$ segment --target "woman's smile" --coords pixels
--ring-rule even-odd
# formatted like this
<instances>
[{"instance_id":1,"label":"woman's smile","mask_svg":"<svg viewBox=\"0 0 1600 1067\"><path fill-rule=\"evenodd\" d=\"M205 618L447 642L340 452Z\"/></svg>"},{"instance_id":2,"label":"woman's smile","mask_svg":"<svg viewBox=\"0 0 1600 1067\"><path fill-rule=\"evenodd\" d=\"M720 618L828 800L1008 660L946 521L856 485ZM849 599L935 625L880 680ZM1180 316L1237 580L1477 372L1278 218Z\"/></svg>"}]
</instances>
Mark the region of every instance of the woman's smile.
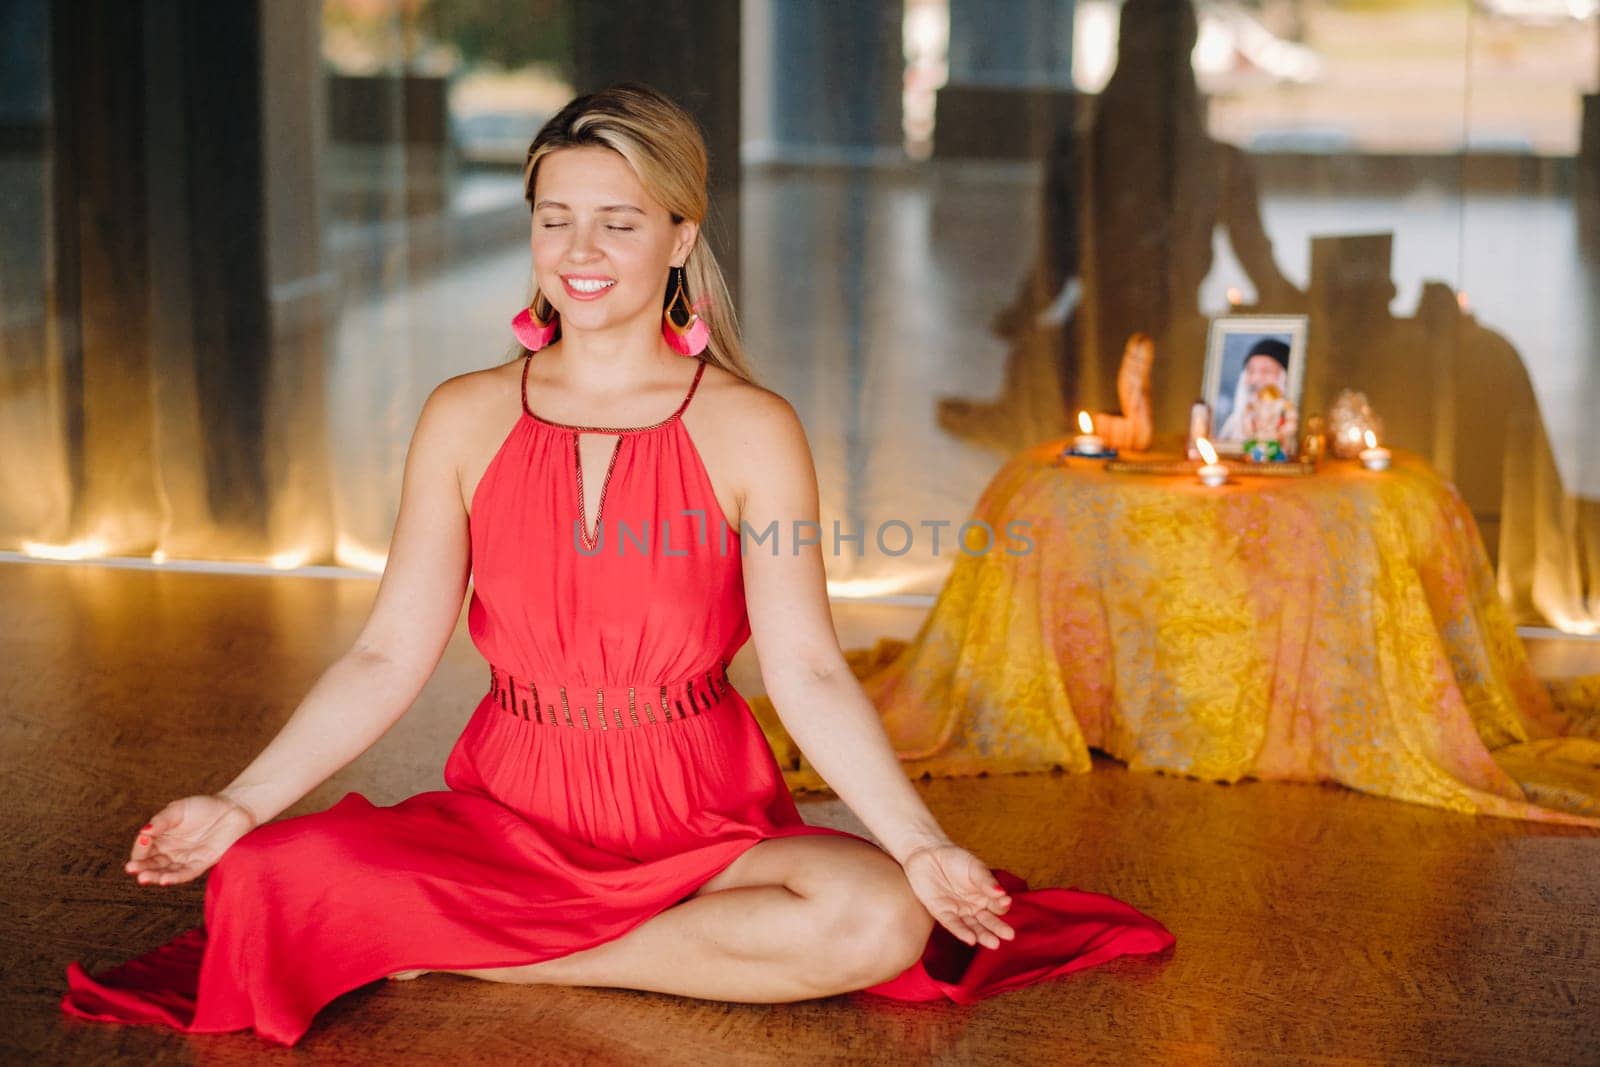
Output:
<instances>
[{"instance_id":1,"label":"woman's smile","mask_svg":"<svg viewBox=\"0 0 1600 1067\"><path fill-rule=\"evenodd\" d=\"M565 290L571 298L584 301L598 299L611 289L616 283L615 279L601 276L583 275L565 275L560 276Z\"/></svg>"}]
</instances>

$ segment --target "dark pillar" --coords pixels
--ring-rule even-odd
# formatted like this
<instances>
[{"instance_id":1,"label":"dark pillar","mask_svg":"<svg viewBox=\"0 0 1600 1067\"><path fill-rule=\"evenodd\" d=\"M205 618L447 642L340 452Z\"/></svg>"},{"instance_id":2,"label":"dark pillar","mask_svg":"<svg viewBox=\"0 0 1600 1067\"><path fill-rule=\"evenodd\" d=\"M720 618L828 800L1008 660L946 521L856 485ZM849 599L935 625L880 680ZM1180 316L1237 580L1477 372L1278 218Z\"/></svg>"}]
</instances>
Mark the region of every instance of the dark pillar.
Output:
<instances>
[{"instance_id":1,"label":"dark pillar","mask_svg":"<svg viewBox=\"0 0 1600 1067\"><path fill-rule=\"evenodd\" d=\"M942 158L997 158L1034 159L1043 156L1058 133L1071 127L1076 103L1072 78L1074 0L950 0L949 74L947 84L938 91L935 125L935 155Z\"/></svg>"},{"instance_id":2,"label":"dark pillar","mask_svg":"<svg viewBox=\"0 0 1600 1067\"><path fill-rule=\"evenodd\" d=\"M205 525L215 555L255 554L265 550L270 496L264 465L270 330L265 246L262 75L259 4L250 0L217 5L59 0L52 7L54 121L57 165L55 248L60 269L58 299L76 536L100 535L113 552L149 551L161 535L188 548L186 524Z\"/></svg>"},{"instance_id":3,"label":"dark pillar","mask_svg":"<svg viewBox=\"0 0 1600 1067\"><path fill-rule=\"evenodd\" d=\"M131 3L77 3L60 0L52 9L52 93L54 105L56 294L71 505L70 537L102 536L111 552L153 547L160 525L150 389L151 359L148 290L148 223L144 208L147 179L144 112L145 30L142 5Z\"/></svg>"},{"instance_id":4,"label":"dark pillar","mask_svg":"<svg viewBox=\"0 0 1600 1067\"><path fill-rule=\"evenodd\" d=\"M327 84L320 47L322 0L274 0L261 8L263 145L268 165L263 178L264 253L270 322L270 347L264 470L273 505L269 519L269 541L276 551L300 551L315 560L335 543L325 375L341 307L340 278L325 264L322 240L325 227L324 173L328 135Z\"/></svg>"},{"instance_id":5,"label":"dark pillar","mask_svg":"<svg viewBox=\"0 0 1600 1067\"><path fill-rule=\"evenodd\" d=\"M53 396L52 341L48 310L50 306L50 200L56 177L50 164L50 5L48 0L0 0L0 400L0 530L0 547L15 548L24 540L58 540L66 529L64 466Z\"/></svg>"},{"instance_id":6,"label":"dark pillar","mask_svg":"<svg viewBox=\"0 0 1600 1067\"><path fill-rule=\"evenodd\" d=\"M777 156L825 162L900 156L903 147L902 98L904 80L903 3L897 2L860 3L855 0L772 0L770 7L773 54L769 60L774 87L772 111L772 137Z\"/></svg>"},{"instance_id":7,"label":"dark pillar","mask_svg":"<svg viewBox=\"0 0 1600 1067\"><path fill-rule=\"evenodd\" d=\"M151 161L152 180L187 184L190 195L190 279L198 409L205 427L203 465L212 517L220 529L250 538L265 534L269 496L263 469L267 373L270 357L265 244L260 18L257 2L240 0L220 5L179 5L179 33L152 41L152 55L182 71L183 97L163 103L185 109L189 132L178 155ZM160 0L147 0L150 12L169 7Z\"/></svg>"}]
</instances>

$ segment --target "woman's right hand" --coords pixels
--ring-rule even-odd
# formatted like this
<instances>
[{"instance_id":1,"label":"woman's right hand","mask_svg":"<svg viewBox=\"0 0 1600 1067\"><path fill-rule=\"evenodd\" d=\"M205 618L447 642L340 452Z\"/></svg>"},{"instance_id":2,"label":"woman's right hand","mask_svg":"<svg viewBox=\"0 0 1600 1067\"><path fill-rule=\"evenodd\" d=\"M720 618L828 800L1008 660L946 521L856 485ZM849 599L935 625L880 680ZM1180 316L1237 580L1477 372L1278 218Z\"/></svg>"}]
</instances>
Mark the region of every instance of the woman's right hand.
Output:
<instances>
[{"instance_id":1,"label":"woman's right hand","mask_svg":"<svg viewBox=\"0 0 1600 1067\"><path fill-rule=\"evenodd\" d=\"M255 816L240 804L223 796L199 795L176 800L161 810L140 831L124 870L143 884L171 885L191 881L214 864L233 843L256 826Z\"/></svg>"}]
</instances>

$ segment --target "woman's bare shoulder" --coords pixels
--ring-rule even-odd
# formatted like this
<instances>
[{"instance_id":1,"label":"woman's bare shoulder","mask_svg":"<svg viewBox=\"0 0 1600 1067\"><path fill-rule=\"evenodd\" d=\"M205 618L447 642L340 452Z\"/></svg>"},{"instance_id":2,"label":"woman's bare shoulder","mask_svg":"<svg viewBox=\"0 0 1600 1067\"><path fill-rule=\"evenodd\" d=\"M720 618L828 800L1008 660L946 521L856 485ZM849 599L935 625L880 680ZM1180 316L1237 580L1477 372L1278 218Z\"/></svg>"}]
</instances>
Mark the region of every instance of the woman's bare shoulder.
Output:
<instances>
[{"instance_id":1,"label":"woman's bare shoulder","mask_svg":"<svg viewBox=\"0 0 1600 1067\"><path fill-rule=\"evenodd\" d=\"M700 387L706 390L706 404L688 426L700 444L700 451L715 484L726 485L732 492L732 501L741 517L752 490L760 486L803 485L813 477L810 448L800 417L790 402L779 393L714 366L707 367Z\"/></svg>"},{"instance_id":2,"label":"woman's bare shoulder","mask_svg":"<svg viewBox=\"0 0 1600 1067\"><path fill-rule=\"evenodd\" d=\"M411 451L430 454L436 461L443 460L460 473L482 465L477 461L486 448L491 450L509 431L520 413L521 361L511 362L455 375L438 383L424 402L411 443Z\"/></svg>"},{"instance_id":3,"label":"woman's bare shoulder","mask_svg":"<svg viewBox=\"0 0 1600 1067\"><path fill-rule=\"evenodd\" d=\"M494 424L511 420L520 410L521 362L518 360L478 370L464 372L445 379L436 385L424 403L423 417L447 423L457 430L475 425Z\"/></svg>"},{"instance_id":4,"label":"woman's bare shoulder","mask_svg":"<svg viewBox=\"0 0 1600 1067\"><path fill-rule=\"evenodd\" d=\"M518 403L516 394L521 384L522 359L516 359L497 365L454 375L439 382L429 399L430 403L437 399L442 406L450 407L471 406L475 403L508 403L514 406Z\"/></svg>"},{"instance_id":5,"label":"woman's bare shoulder","mask_svg":"<svg viewBox=\"0 0 1600 1067\"><path fill-rule=\"evenodd\" d=\"M699 389L705 393L706 405L720 428L731 431L739 438L780 435L800 428L800 420L791 403L780 394L759 384L751 382L713 364L708 364Z\"/></svg>"}]
</instances>

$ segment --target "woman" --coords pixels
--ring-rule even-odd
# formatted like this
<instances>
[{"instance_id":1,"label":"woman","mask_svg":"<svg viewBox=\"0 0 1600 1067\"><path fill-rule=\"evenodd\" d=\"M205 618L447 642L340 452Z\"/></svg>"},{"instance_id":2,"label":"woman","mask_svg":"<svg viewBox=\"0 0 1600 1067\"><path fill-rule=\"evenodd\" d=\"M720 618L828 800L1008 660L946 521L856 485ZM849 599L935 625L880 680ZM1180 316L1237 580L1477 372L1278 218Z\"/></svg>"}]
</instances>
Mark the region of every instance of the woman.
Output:
<instances>
[{"instance_id":1,"label":"woman","mask_svg":"<svg viewBox=\"0 0 1600 1067\"><path fill-rule=\"evenodd\" d=\"M790 547L792 527L817 519L817 490L806 438L790 405L749 380L721 273L698 230L706 212L706 149L690 116L650 89L626 85L575 99L538 133L524 171L536 289L513 327L529 352L521 361L447 380L425 402L407 458L399 516L372 615L351 651L329 669L269 746L220 794L175 800L142 827L125 869L143 885L176 885L209 869L204 926L96 980L72 964L65 1008L76 1015L208 1032L246 1028L291 1045L332 997L373 980L444 970L496 981L616 986L732 1001L781 1002L864 989L903 999L968 999L1130 952L1154 952L1172 941L1161 925L1106 897L1060 889L1035 891L949 840L907 780L835 641L817 546ZM376 741L410 704L443 654L471 569L470 632L490 665L491 685L445 764L446 789L378 809L353 792L327 812L268 822ZM802 822L745 700L727 684L726 663L753 633L772 698L794 740L882 844ZM780 531L770 550L746 551L736 530Z\"/></svg>"}]
</instances>

